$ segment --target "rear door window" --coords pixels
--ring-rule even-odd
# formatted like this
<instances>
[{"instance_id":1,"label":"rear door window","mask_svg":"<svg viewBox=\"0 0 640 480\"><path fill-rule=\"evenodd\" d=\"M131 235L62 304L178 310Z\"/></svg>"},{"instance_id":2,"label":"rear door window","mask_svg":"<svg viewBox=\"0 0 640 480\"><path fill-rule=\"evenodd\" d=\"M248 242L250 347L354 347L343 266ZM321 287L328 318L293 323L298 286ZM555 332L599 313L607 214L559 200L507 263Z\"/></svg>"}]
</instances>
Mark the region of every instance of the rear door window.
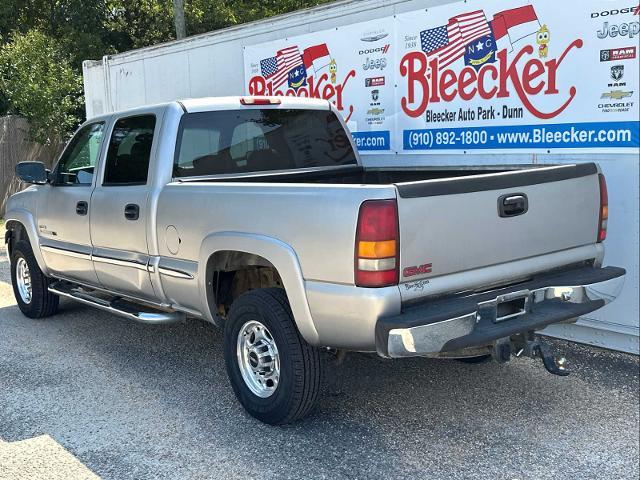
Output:
<instances>
[{"instance_id":1,"label":"rear door window","mask_svg":"<svg viewBox=\"0 0 640 480\"><path fill-rule=\"evenodd\" d=\"M154 115L141 115L120 119L115 123L108 148L103 185L135 185L146 184L147 180L156 119Z\"/></svg>"},{"instance_id":2,"label":"rear door window","mask_svg":"<svg viewBox=\"0 0 640 480\"><path fill-rule=\"evenodd\" d=\"M180 177L238 173L318 167L332 167L344 165L355 165L357 161L348 136L335 114L328 110L274 109L247 109L185 114L182 119L178 137L174 167L174 177Z\"/></svg>"}]
</instances>

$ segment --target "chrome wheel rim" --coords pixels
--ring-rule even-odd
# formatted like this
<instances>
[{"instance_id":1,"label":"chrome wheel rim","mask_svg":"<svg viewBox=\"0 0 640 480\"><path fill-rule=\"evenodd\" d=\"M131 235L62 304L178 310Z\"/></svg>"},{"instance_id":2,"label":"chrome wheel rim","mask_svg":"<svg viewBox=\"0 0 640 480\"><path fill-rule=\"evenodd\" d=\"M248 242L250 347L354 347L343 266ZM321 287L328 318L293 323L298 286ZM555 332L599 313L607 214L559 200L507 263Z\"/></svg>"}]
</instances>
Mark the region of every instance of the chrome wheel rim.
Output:
<instances>
[{"instance_id":1,"label":"chrome wheel rim","mask_svg":"<svg viewBox=\"0 0 640 480\"><path fill-rule=\"evenodd\" d=\"M278 348L269 330L260 322L253 320L245 323L239 331L237 342L237 357L240 370L243 379L248 388L256 395L262 398L270 397L276 391L280 376L280 362Z\"/></svg>"},{"instance_id":2,"label":"chrome wheel rim","mask_svg":"<svg viewBox=\"0 0 640 480\"><path fill-rule=\"evenodd\" d=\"M26 261L22 256L16 261L16 280L18 291L23 302L27 304L31 302L32 296L32 287L30 271L28 265Z\"/></svg>"}]
</instances>

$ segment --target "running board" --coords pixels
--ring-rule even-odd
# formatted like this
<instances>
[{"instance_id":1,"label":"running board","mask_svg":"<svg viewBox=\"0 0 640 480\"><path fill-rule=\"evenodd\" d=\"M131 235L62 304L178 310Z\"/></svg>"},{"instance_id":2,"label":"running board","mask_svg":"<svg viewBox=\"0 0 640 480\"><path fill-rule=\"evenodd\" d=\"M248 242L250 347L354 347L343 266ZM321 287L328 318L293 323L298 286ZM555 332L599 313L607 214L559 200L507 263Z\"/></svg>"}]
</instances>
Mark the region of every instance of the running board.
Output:
<instances>
[{"instance_id":1,"label":"running board","mask_svg":"<svg viewBox=\"0 0 640 480\"><path fill-rule=\"evenodd\" d=\"M166 324L179 322L185 319L186 315L182 312L157 310L150 306L144 306L133 302L118 296L109 296L97 291L89 290L83 288L65 281L60 281L48 287L49 292L64 297L70 298L81 303L139 322L147 324Z\"/></svg>"}]
</instances>

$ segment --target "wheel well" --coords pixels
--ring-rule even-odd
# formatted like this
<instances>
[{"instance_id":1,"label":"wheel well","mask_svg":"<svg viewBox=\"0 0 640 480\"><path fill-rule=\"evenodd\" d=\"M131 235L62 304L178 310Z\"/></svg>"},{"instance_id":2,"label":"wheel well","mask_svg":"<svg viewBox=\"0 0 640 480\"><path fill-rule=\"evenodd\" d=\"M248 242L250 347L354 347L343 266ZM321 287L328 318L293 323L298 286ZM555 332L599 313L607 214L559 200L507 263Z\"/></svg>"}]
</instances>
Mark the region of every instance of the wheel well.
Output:
<instances>
[{"instance_id":1,"label":"wheel well","mask_svg":"<svg viewBox=\"0 0 640 480\"><path fill-rule=\"evenodd\" d=\"M225 319L231 305L241 294L253 289L274 287L284 289L283 283L279 273L273 264L261 256L245 252L224 250L216 252L208 259L206 271L207 291L207 300L213 318Z\"/></svg>"},{"instance_id":2,"label":"wheel well","mask_svg":"<svg viewBox=\"0 0 640 480\"><path fill-rule=\"evenodd\" d=\"M11 255L13 247L18 241L23 240L29 242L29 239L27 231L23 225L19 221L11 220L6 223L6 228L5 241L7 242L8 254Z\"/></svg>"}]
</instances>

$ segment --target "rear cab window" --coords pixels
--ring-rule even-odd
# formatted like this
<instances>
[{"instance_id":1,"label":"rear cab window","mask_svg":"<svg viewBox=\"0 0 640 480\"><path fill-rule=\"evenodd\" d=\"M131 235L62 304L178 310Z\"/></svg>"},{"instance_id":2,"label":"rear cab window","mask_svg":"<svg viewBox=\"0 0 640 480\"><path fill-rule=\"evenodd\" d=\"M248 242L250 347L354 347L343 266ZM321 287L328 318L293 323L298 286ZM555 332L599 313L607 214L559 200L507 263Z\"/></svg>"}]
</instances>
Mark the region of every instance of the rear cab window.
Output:
<instances>
[{"instance_id":1,"label":"rear cab window","mask_svg":"<svg viewBox=\"0 0 640 480\"><path fill-rule=\"evenodd\" d=\"M275 109L248 109L189 113L183 116L179 129L174 166L174 177L182 177L229 174L322 167L332 167L357 164L356 156L347 134L335 114L329 110Z\"/></svg>"}]
</instances>

